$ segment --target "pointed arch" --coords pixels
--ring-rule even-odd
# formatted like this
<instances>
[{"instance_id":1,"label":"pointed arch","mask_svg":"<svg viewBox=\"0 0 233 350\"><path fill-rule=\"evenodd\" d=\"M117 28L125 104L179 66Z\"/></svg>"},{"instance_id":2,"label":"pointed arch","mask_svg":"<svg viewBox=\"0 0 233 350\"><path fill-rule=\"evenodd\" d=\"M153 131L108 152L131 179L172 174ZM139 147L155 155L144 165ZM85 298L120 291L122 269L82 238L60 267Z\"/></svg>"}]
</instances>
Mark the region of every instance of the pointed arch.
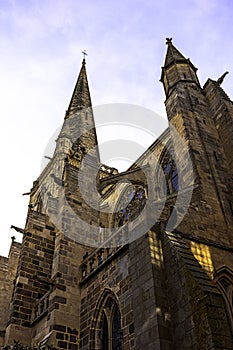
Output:
<instances>
[{"instance_id":1,"label":"pointed arch","mask_svg":"<svg viewBox=\"0 0 233 350\"><path fill-rule=\"evenodd\" d=\"M225 301L228 317L231 324L232 334L233 332L233 270L227 266L225 265L223 266L222 266L215 272L214 277L215 281L223 296Z\"/></svg>"},{"instance_id":2,"label":"pointed arch","mask_svg":"<svg viewBox=\"0 0 233 350\"><path fill-rule=\"evenodd\" d=\"M96 305L91 324L90 335L90 350L122 350L122 338L121 315L120 308L118 300L115 294L109 288L105 288L100 297Z\"/></svg>"}]
</instances>

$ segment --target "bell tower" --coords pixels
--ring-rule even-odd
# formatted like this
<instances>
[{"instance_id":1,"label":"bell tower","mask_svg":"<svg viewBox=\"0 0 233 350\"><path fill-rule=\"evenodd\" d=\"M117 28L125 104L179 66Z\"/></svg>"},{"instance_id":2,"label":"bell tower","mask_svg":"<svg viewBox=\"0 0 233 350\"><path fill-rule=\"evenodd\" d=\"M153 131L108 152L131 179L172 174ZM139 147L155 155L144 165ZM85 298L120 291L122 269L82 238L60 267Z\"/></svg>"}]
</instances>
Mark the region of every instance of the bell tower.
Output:
<instances>
[{"instance_id":1,"label":"bell tower","mask_svg":"<svg viewBox=\"0 0 233 350\"><path fill-rule=\"evenodd\" d=\"M171 37L166 41L167 49L164 65L162 69L161 81L163 84L166 96L165 103L169 122L180 136L181 140L174 135L171 127L171 136L175 152L176 163L180 170L180 183L185 183L185 187L189 186L189 179L193 173L194 183L194 188L192 198L192 202L189 209L191 217L196 217L196 225L198 226L202 217L206 217L206 223L202 222L203 235L209 236L208 229L213 223L219 232L218 240L222 240L225 244L229 244L230 235L224 235L223 232L229 232L229 228L232 224L232 214L228 202L227 194L224 188L225 185L230 186L230 180L227 168L226 157L219 134L213 119L213 113L205 91L201 87L196 73L197 69L190 60L185 58L181 52L173 45ZM183 152L183 147L186 147L192 163L192 167L188 167L185 160L181 160ZM194 224L192 229L194 233L199 231ZM206 212L210 212L207 219ZM184 219L182 225L186 224ZM192 209L196 208L192 214ZM190 229L186 226L185 230Z\"/></svg>"},{"instance_id":2,"label":"bell tower","mask_svg":"<svg viewBox=\"0 0 233 350\"><path fill-rule=\"evenodd\" d=\"M164 67L163 65L162 70L161 80L164 86L164 89L167 97L170 94L178 82L195 83L200 88L200 84L196 73L197 69L190 60L185 58L176 48L172 43L172 38L167 38L166 43L168 47L165 59Z\"/></svg>"}]
</instances>

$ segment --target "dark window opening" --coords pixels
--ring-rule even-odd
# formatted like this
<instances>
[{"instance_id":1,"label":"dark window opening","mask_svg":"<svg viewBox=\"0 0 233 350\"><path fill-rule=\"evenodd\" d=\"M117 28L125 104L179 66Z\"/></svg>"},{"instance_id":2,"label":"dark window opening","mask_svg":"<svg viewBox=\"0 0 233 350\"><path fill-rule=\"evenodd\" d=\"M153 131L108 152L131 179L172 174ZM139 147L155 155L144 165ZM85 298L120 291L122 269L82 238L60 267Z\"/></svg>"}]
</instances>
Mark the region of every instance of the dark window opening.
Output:
<instances>
[{"instance_id":1,"label":"dark window opening","mask_svg":"<svg viewBox=\"0 0 233 350\"><path fill-rule=\"evenodd\" d=\"M221 277L219 281L223 287L226 292L231 284L228 279L227 279L223 277L222 279Z\"/></svg>"},{"instance_id":2,"label":"dark window opening","mask_svg":"<svg viewBox=\"0 0 233 350\"><path fill-rule=\"evenodd\" d=\"M117 305L111 297L106 300L104 307L103 305L104 310L102 311L101 326L101 333L100 331L101 337L101 350L122 350L122 337L121 320L121 316L120 311Z\"/></svg>"},{"instance_id":3,"label":"dark window opening","mask_svg":"<svg viewBox=\"0 0 233 350\"><path fill-rule=\"evenodd\" d=\"M118 308L117 308L114 313L112 323L112 350L122 350L122 339L121 324L120 313Z\"/></svg>"},{"instance_id":4,"label":"dark window opening","mask_svg":"<svg viewBox=\"0 0 233 350\"><path fill-rule=\"evenodd\" d=\"M103 315L103 321L102 338L102 350L107 350L109 349L108 345L109 341L108 330L108 323L105 313Z\"/></svg>"}]
</instances>

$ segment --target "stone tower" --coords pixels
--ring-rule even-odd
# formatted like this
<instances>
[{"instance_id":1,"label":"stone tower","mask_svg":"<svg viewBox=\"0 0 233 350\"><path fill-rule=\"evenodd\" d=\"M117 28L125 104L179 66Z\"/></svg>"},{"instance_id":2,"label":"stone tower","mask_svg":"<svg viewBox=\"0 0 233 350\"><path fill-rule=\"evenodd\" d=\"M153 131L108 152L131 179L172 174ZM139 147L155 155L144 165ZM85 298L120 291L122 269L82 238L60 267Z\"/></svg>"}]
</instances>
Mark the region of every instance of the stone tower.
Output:
<instances>
[{"instance_id":1,"label":"stone tower","mask_svg":"<svg viewBox=\"0 0 233 350\"><path fill-rule=\"evenodd\" d=\"M54 155L32 187L25 229L13 227L23 233L23 244L13 242L9 259L2 259L0 267L6 277L7 287L0 295L0 306L8 292L12 295L8 310L3 307L0 337L5 344L11 344L15 339L27 344L49 344L54 349L88 350L195 349L233 349L233 254L232 217L233 210L232 167L233 103L221 87L225 74L217 80L208 79L203 88L200 84L195 66L173 44L171 39L167 39L167 50L161 77L166 97L165 103L170 126L127 171L121 173L100 163L93 113L84 60L61 130L57 139ZM113 212L105 212L101 209L114 207ZM14 266L14 271L10 273L10 266Z\"/></svg>"},{"instance_id":2,"label":"stone tower","mask_svg":"<svg viewBox=\"0 0 233 350\"><path fill-rule=\"evenodd\" d=\"M197 192L197 196L211 208L211 214L209 214L209 223L205 218L205 223L203 227L203 234L211 235L210 228L213 223L219 232L225 231L225 234L216 236L216 241L231 242L232 236L229 227L232 227L232 212L230 203L232 192L232 172L228 165L232 163L232 154L229 154L229 148L232 143L232 117L229 117L228 107L232 112L232 103L221 88L218 82L212 81L212 86L217 87L215 96L216 104L218 103L225 106L225 127L228 131L228 135L223 139L218 127L213 116L215 111L213 103L210 98L210 79L202 90L196 74L197 69L193 65L190 60L185 58L173 45L170 39L166 39L168 47L161 78L166 94L166 99L165 103L169 121L179 133L184 141L187 145L192 160L195 182L198 186ZM182 149L179 149L179 140L175 146L178 154L182 153ZM180 165L182 172L187 173L185 166ZM176 161L179 166L179 156ZM217 218L213 213L218 213Z\"/></svg>"}]
</instances>

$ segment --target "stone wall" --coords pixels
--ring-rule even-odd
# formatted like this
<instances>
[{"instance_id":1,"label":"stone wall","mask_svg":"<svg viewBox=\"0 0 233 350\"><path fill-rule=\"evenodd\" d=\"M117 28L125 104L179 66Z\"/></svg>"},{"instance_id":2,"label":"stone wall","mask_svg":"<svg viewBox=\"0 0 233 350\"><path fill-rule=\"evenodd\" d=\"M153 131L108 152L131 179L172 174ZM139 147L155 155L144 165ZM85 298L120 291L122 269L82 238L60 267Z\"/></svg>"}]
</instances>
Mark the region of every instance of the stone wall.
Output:
<instances>
[{"instance_id":1,"label":"stone wall","mask_svg":"<svg viewBox=\"0 0 233 350\"><path fill-rule=\"evenodd\" d=\"M205 272L181 237L177 234L166 232L162 236L165 272L167 283L168 306L171 314L173 343L174 345L172 349L224 349L233 349L233 344L231 328L227 316L225 303L222 295Z\"/></svg>"},{"instance_id":2,"label":"stone wall","mask_svg":"<svg viewBox=\"0 0 233 350\"><path fill-rule=\"evenodd\" d=\"M9 294L9 287L11 287L8 282L7 284L8 264L8 258L0 256L0 310L1 314L0 321L0 345L3 345L4 341L6 323L9 305L6 301Z\"/></svg>"},{"instance_id":3,"label":"stone wall","mask_svg":"<svg viewBox=\"0 0 233 350\"><path fill-rule=\"evenodd\" d=\"M17 268L20 251L21 244L13 241L10 250L8 258L0 256L0 345L4 343L5 331L7 323L9 319L10 314L9 305L11 300Z\"/></svg>"},{"instance_id":4,"label":"stone wall","mask_svg":"<svg viewBox=\"0 0 233 350\"><path fill-rule=\"evenodd\" d=\"M208 80L204 87L204 90L208 99L212 113L212 117L216 128L218 131L222 146L223 147L229 171L232 175L233 171L233 156L231 151L233 147L232 128L233 130L233 104L232 102L225 92L218 83L212 80L208 79ZM220 155L217 151L214 155L216 159L221 162Z\"/></svg>"},{"instance_id":5,"label":"stone wall","mask_svg":"<svg viewBox=\"0 0 233 350\"><path fill-rule=\"evenodd\" d=\"M93 325L98 315L95 317L97 311L100 311L102 305L98 302L102 299L104 293L113 293L118 303L121 315L122 335L124 349L135 349L134 338L134 323L132 297L132 284L129 269L130 263L127 245L124 247L118 249L112 256L107 259L96 269L88 276L85 277L81 282L81 302L80 325L80 350L95 349L100 348L96 345L100 339L96 339L98 334L94 333Z\"/></svg>"},{"instance_id":6,"label":"stone wall","mask_svg":"<svg viewBox=\"0 0 233 350\"><path fill-rule=\"evenodd\" d=\"M54 243L55 235L54 228L45 215L29 209L28 218L25 229L19 260L11 307L10 321L6 331L6 342L11 343L16 339L26 344L31 343L31 323L39 311L34 310L36 302L42 298L49 290L51 286L51 273L54 250Z\"/></svg>"}]
</instances>

